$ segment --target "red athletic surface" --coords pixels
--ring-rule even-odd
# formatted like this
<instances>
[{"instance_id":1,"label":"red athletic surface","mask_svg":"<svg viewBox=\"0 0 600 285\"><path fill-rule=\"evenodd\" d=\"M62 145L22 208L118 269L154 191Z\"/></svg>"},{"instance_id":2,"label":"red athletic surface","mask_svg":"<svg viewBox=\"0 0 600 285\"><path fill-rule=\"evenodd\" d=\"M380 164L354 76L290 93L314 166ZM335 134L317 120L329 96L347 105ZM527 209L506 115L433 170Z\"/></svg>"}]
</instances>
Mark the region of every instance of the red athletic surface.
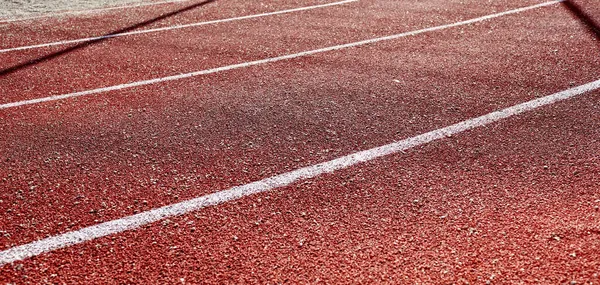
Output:
<instances>
[{"instance_id":1,"label":"red athletic surface","mask_svg":"<svg viewBox=\"0 0 600 285\"><path fill-rule=\"evenodd\" d=\"M564 5L560 4L471 25L286 61L171 82L53 102L0 110L0 206L0 250L239 185L408 137L599 79L600 63L598 36ZM262 194L11 264L0 268L0 282L35 283L176 283L279 283L431 283L540 282L544 284L599 282L600 266L600 174L600 92L595 91L561 103L412 150ZM419 3L363 0L355 3L257 19L103 41L0 75L1 103L37 98L271 57L454 22L537 3L533 1L427 1ZM2 48L101 34L127 27L177 9L170 6L78 18L50 19L1 26L12 35L0 39ZM283 1L263 6L252 1L215 1L155 23L151 27L231 17L311 5L324 2ZM1 70L68 48L64 46L0 55ZM588 1L576 1L594 23L598 9Z\"/></svg>"}]
</instances>

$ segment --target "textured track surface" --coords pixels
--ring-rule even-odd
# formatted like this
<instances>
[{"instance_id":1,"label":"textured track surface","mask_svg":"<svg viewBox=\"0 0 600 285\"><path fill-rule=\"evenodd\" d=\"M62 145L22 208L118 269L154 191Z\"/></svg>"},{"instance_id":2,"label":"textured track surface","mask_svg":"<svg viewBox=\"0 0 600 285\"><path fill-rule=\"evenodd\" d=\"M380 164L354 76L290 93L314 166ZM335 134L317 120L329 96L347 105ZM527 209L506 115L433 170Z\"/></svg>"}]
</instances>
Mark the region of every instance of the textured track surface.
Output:
<instances>
[{"instance_id":1,"label":"textured track surface","mask_svg":"<svg viewBox=\"0 0 600 285\"><path fill-rule=\"evenodd\" d=\"M599 9L590 1L572 1L574 5L558 4L475 24L269 64L101 94L0 110L0 231L0 250L204 195L419 134L595 80L600 79L600 40L594 29ZM23 283L306 283L528 283L598 283L600 246L600 91L593 91L576 98L414 149L289 186L24 260L0 267L0 281ZM0 54L0 104L43 97L206 69L436 26L539 3L535 1L428 1L420 2L363 0L335 7L159 33L106 40L87 45L48 48ZM1 26L0 48L106 34L119 30L158 27L260 13L324 3L288 0L262 4L244 1L180 3L184 11L156 21L157 17L174 11L173 6L96 16L49 19Z\"/></svg>"}]
</instances>

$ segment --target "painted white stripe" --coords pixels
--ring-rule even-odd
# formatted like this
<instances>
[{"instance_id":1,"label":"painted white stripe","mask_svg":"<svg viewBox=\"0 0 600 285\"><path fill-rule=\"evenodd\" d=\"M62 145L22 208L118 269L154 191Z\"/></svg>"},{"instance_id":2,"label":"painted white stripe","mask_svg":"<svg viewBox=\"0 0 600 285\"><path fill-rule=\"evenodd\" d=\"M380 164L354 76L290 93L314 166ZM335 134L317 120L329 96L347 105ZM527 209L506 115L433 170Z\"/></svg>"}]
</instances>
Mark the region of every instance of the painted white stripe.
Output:
<instances>
[{"instance_id":1,"label":"painted white stripe","mask_svg":"<svg viewBox=\"0 0 600 285\"><path fill-rule=\"evenodd\" d=\"M263 17L308 10L327 7L359 1L360 0L345 0L342 1L324 4L303 7L285 10L271 12L251 15L215 20L179 25L158 28L119 33L100 36L76 39L59 41L55 42L17 47L4 49L0 49L0 53L4 53L14 51L24 50L54 46L86 42L105 39L149 33L196 27L206 25L228 22Z\"/></svg>"},{"instance_id":2,"label":"painted white stripe","mask_svg":"<svg viewBox=\"0 0 600 285\"><path fill-rule=\"evenodd\" d=\"M511 14L519 13L525 11L555 4L564 1L561 0L557 1L552 1L489 15L468 20L429 28L387 36L333 46L286 55L220 67L159 78L139 81L117 85L77 92L34 99L1 104L0 109L4 109L27 105L60 100L76 97L89 95L130 88L192 77L231 70L296 58L331 51L353 47L415 35L428 32L436 31L483 21Z\"/></svg>"},{"instance_id":3,"label":"painted white stripe","mask_svg":"<svg viewBox=\"0 0 600 285\"><path fill-rule=\"evenodd\" d=\"M170 0L168 1L162 1L152 2L138 3L130 5L115 6L102 8L81 10L71 11L58 12L54 13L49 13L27 17L23 17L14 19L0 19L0 23L6 23L31 20L42 18L63 16L64 15L76 15L93 13L114 10L133 8L148 6L177 3L182 2L193 1L191 0Z\"/></svg>"},{"instance_id":4,"label":"painted white stripe","mask_svg":"<svg viewBox=\"0 0 600 285\"><path fill-rule=\"evenodd\" d=\"M485 125L551 104L600 88L600 79L593 82L544 97L536 99L465 121L413 137L382 146L358 152L329 161L295 170L258 181L189 200L92 226L8 249L0 252L0 266L62 248L133 229L170 217L178 216L204 208L258 193L265 192L277 188L287 186L297 181L316 177L325 173L329 173L381 157L401 152L405 150Z\"/></svg>"}]
</instances>

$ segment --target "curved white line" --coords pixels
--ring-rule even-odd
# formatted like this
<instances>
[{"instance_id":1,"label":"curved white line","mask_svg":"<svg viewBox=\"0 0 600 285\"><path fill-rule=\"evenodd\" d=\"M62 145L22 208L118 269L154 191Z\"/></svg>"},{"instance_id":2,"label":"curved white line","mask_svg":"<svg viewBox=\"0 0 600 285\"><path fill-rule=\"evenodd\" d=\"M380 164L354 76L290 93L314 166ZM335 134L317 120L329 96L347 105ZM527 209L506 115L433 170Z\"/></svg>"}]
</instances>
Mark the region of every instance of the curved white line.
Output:
<instances>
[{"instance_id":1,"label":"curved white line","mask_svg":"<svg viewBox=\"0 0 600 285\"><path fill-rule=\"evenodd\" d=\"M205 25L221 23L262 17L282 14L308 10L344 4L358 1L360 0L345 0L343 1L335 2L324 4L303 7L285 10L237 17L187 24L135 31L92 37L60 41L48 43L25 46L4 49L0 49L0 53L39 48L85 42L134 35L157 32L179 29L201 26Z\"/></svg>"}]
</instances>

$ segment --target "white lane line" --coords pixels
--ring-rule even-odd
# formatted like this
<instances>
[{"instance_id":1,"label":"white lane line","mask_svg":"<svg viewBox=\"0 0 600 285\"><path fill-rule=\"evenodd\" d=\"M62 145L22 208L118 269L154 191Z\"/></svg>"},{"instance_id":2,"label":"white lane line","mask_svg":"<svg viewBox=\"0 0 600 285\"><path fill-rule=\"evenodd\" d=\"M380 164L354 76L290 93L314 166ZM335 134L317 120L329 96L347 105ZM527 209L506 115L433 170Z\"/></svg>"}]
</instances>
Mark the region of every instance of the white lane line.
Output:
<instances>
[{"instance_id":1,"label":"white lane line","mask_svg":"<svg viewBox=\"0 0 600 285\"><path fill-rule=\"evenodd\" d=\"M204 70L170 76L139 81L100 88L71 93L8 103L0 104L0 109L4 109L27 105L60 100L76 97L89 95L130 88L192 77L242 68L296 58L331 51L364 45L383 41L396 39L428 32L436 31L483 21L507 15L556 4L562 2L563 0L551 1L521 8L516 9L493 14L464 21L413 31L376 38L355 42L296 53L270 58L247 62Z\"/></svg>"},{"instance_id":2,"label":"white lane line","mask_svg":"<svg viewBox=\"0 0 600 285\"><path fill-rule=\"evenodd\" d=\"M54 17L65 15L75 15L92 13L99 12L114 10L123 9L134 8L148 6L177 3L182 2L193 1L191 0L170 0L168 1L160 1L154 2L138 3L130 5L115 6L102 8L91 9L71 11L58 12L54 13L49 13L27 17L23 17L14 19L0 19L0 23L7 23L37 19L41 18Z\"/></svg>"},{"instance_id":3,"label":"white lane line","mask_svg":"<svg viewBox=\"0 0 600 285\"><path fill-rule=\"evenodd\" d=\"M401 152L405 150L482 126L548 105L600 88L600 80L589 83L541 98L536 99L442 128L389 144L351 154L329 161L299 169L247 184L189 200L88 227L8 249L0 252L0 266L62 248L133 229L167 218L186 214L210 206L216 205L255 194L286 186L301 180L312 178L385 156Z\"/></svg>"},{"instance_id":4,"label":"white lane line","mask_svg":"<svg viewBox=\"0 0 600 285\"><path fill-rule=\"evenodd\" d=\"M342 1L323 4L303 7L285 10L271 12L237 17L201 22L150 29L127 32L84 38L60 41L48 43L25 46L4 49L0 49L0 53L4 53L14 51L24 50L54 46L85 42L127 36L149 33L173 30L200 26L234 21L243 20L262 17L282 14L302 11L339 5L358 1L360 0L346 0Z\"/></svg>"}]
</instances>

